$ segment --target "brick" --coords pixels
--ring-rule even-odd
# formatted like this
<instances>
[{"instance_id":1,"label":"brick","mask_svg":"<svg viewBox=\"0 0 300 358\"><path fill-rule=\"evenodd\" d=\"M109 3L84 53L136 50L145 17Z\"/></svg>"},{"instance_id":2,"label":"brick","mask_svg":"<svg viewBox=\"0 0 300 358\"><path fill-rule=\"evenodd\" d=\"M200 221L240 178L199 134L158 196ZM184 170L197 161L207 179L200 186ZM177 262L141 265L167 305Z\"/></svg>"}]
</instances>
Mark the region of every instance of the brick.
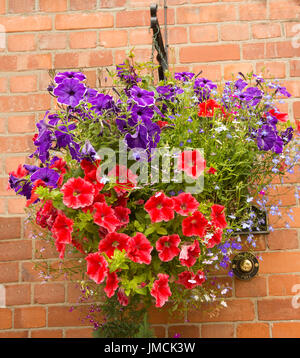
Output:
<instances>
[{"instance_id":1,"label":"brick","mask_svg":"<svg viewBox=\"0 0 300 358\"><path fill-rule=\"evenodd\" d=\"M14 319L14 327L17 328L32 328L45 327L46 325L46 311L44 307L24 307L20 308L15 308Z\"/></svg>"},{"instance_id":2,"label":"brick","mask_svg":"<svg viewBox=\"0 0 300 358\"><path fill-rule=\"evenodd\" d=\"M8 306L12 306L30 304L31 300L31 289L30 284L16 284L14 285L9 285L5 286L6 298L6 305Z\"/></svg>"},{"instance_id":3,"label":"brick","mask_svg":"<svg viewBox=\"0 0 300 358\"><path fill-rule=\"evenodd\" d=\"M202 77L205 77L213 81L219 81L222 75L221 66L219 65L209 65L203 64L201 65L193 65L193 72L196 74L198 74L201 70L202 72L200 76Z\"/></svg>"},{"instance_id":4,"label":"brick","mask_svg":"<svg viewBox=\"0 0 300 358\"><path fill-rule=\"evenodd\" d=\"M54 59L54 66L56 69L67 68L77 68L78 66L79 58L79 54L77 53L65 52L67 53L56 53Z\"/></svg>"},{"instance_id":5,"label":"brick","mask_svg":"<svg viewBox=\"0 0 300 358\"><path fill-rule=\"evenodd\" d=\"M31 136L6 136L8 137L3 137L3 140L1 140L0 145L0 149L1 151L9 153L28 152L31 150L32 146L32 140L30 144Z\"/></svg>"},{"instance_id":6,"label":"brick","mask_svg":"<svg viewBox=\"0 0 300 358\"><path fill-rule=\"evenodd\" d=\"M44 34L40 35L38 41L40 50L41 49L42 50L65 49L67 46L67 38L66 34L60 33L53 33L49 34Z\"/></svg>"},{"instance_id":7,"label":"brick","mask_svg":"<svg viewBox=\"0 0 300 358\"><path fill-rule=\"evenodd\" d=\"M299 247L298 234L296 230L290 230L284 229L286 230L275 230L268 235L267 236L267 244L269 249L272 250L281 250L292 249L296 249Z\"/></svg>"},{"instance_id":8,"label":"brick","mask_svg":"<svg viewBox=\"0 0 300 358\"><path fill-rule=\"evenodd\" d=\"M269 206L274 205L278 205L279 200L280 198L280 206L287 206L296 205L295 191L295 187L291 185L287 185L283 186L276 186L271 188L267 191L267 195L269 200L267 204Z\"/></svg>"},{"instance_id":9,"label":"brick","mask_svg":"<svg viewBox=\"0 0 300 358\"><path fill-rule=\"evenodd\" d=\"M92 334L93 332L93 328L70 328L65 330L66 332L66 338L93 338Z\"/></svg>"},{"instance_id":10,"label":"brick","mask_svg":"<svg viewBox=\"0 0 300 358\"><path fill-rule=\"evenodd\" d=\"M179 53L180 55L180 62L184 63L201 62L219 61L234 60L240 60L240 49L238 45L227 44L225 45L199 46L188 47L190 46L181 48Z\"/></svg>"},{"instance_id":11,"label":"brick","mask_svg":"<svg viewBox=\"0 0 300 358\"><path fill-rule=\"evenodd\" d=\"M23 156L10 156L5 158L5 170L6 174L8 174L13 171L16 170L19 165L20 164L24 165L22 164L26 163L27 159L27 157Z\"/></svg>"},{"instance_id":12,"label":"brick","mask_svg":"<svg viewBox=\"0 0 300 358\"><path fill-rule=\"evenodd\" d=\"M176 335L174 334L180 334L180 338L200 338L200 329L199 325L178 325L174 326L169 326L168 329L168 338L172 338Z\"/></svg>"},{"instance_id":13,"label":"brick","mask_svg":"<svg viewBox=\"0 0 300 358\"><path fill-rule=\"evenodd\" d=\"M190 40L192 43L213 42L218 41L218 28L214 25L203 25L199 26L192 26L189 28L190 36Z\"/></svg>"},{"instance_id":14,"label":"brick","mask_svg":"<svg viewBox=\"0 0 300 358\"><path fill-rule=\"evenodd\" d=\"M243 59L248 60L255 60L264 59L265 57L265 44L263 43L250 43L248 44L243 44L242 47L242 53Z\"/></svg>"},{"instance_id":15,"label":"brick","mask_svg":"<svg viewBox=\"0 0 300 358\"><path fill-rule=\"evenodd\" d=\"M39 3L39 7L41 11L46 12L57 12L66 11L67 9L67 0L40 0Z\"/></svg>"},{"instance_id":16,"label":"brick","mask_svg":"<svg viewBox=\"0 0 300 358\"><path fill-rule=\"evenodd\" d=\"M35 0L8 0L8 12L11 13L29 13L35 10Z\"/></svg>"},{"instance_id":17,"label":"brick","mask_svg":"<svg viewBox=\"0 0 300 358\"><path fill-rule=\"evenodd\" d=\"M293 109L295 118L300 118L300 102L294 102L293 105Z\"/></svg>"},{"instance_id":18,"label":"brick","mask_svg":"<svg viewBox=\"0 0 300 358\"><path fill-rule=\"evenodd\" d=\"M293 77L300 77L300 61L298 60L291 60L290 63L290 75Z\"/></svg>"},{"instance_id":19,"label":"brick","mask_svg":"<svg viewBox=\"0 0 300 358\"><path fill-rule=\"evenodd\" d=\"M237 19L236 14L236 10L234 5L220 4L221 5L216 5L196 7L181 7L176 9L177 24L190 24L201 23L218 22L233 21Z\"/></svg>"},{"instance_id":20,"label":"brick","mask_svg":"<svg viewBox=\"0 0 300 358\"><path fill-rule=\"evenodd\" d=\"M285 320L300 320L300 309L295 309L292 305L292 298L265 298L267 299L257 300L258 319L262 321Z\"/></svg>"},{"instance_id":21,"label":"brick","mask_svg":"<svg viewBox=\"0 0 300 358\"><path fill-rule=\"evenodd\" d=\"M154 336L157 338L167 338L166 328L163 326L150 326L154 333Z\"/></svg>"},{"instance_id":22,"label":"brick","mask_svg":"<svg viewBox=\"0 0 300 358\"><path fill-rule=\"evenodd\" d=\"M17 240L19 241L5 242L0 242L0 261L13 261L31 259L32 255L32 245L31 241L27 240Z\"/></svg>"},{"instance_id":23,"label":"brick","mask_svg":"<svg viewBox=\"0 0 300 358\"><path fill-rule=\"evenodd\" d=\"M121 47L127 46L128 37L127 35L127 31L117 30L118 31L111 30L113 31L107 31L101 30L99 33L99 44L104 47L106 48L110 48ZM129 42L133 45L139 43L133 43ZM138 30L136 30L136 31L138 35ZM145 29L143 32L145 33Z\"/></svg>"},{"instance_id":24,"label":"brick","mask_svg":"<svg viewBox=\"0 0 300 358\"><path fill-rule=\"evenodd\" d=\"M0 334L0 338L28 338L28 331L21 331L17 330L19 331L1 331Z\"/></svg>"},{"instance_id":25,"label":"brick","mask_svg":"<svg viewBox=\"0 0 300 358\"><path fill-rule=\"evenodd\" d=\"M261 274L266 273L283 273L300 272L300 252L294 251L288 252L265 252L261 254L262 260L260 263L260 268L259 270Z\"/></svg>"},{"instance_id":26,"label":"brick","mask_svg":"<svg viewBox=\"0 0 300 358\"><path fill-rule=\"evenodd\" d=\"M221 25L220 30L220 34L221 40L226 41L235 41L248 40L249 38L249 25L247 24L240 23L236 24L227 24Z\"/></svg>"},{"instance_id":27,"label":"brick","mask_svg":"<svg viewBox=\"0 0 300 358\"><path fill-rule=\"evenodd\" d=\"M269 331L269 324L263 323L241 323L243 324L238 324L237 329L237 338L270 338Z\"/></svg>"},{"instance_id":28,"label":"brick","mask_svg":"<svg viewBox=\"0 0 300 358\"><path fill-rule=\"evenodd\" d=\"M14 32L40 31L51 30L52 26L52 19L48 16L42 16L37 15L33 16L8 16L0 19L0 24L4 26L7 33Z\"/></svg>"},{"instance_id":29,"label":"brick","mask_svg":"<svg viewBox=\"0 0 300 358\"><path fill-rule=\"evenodd\" d=\"M39 282L43 281L43 277L40 274L40 270L37 268L35 268L35 263L31 262L22 262L21 265L21 281L24 282Z\"/></svg>"},{"instance_id":30,"label":"brick","mask_svg":"<svg viewBox=\"0 0 300 358\"><path fill-rule=\"evenodd\" d=\"M235 282L235 293L236 297L262 297L267 295L266 278L267 277L262 277L258 276L249 281L241 281L237 279Z\"/></svg>"},{"instance_id":31,"label":"brick","mask_svg":"<svg viewBox=\"0 0 300 358\"><path fill-rule=\"evenodd\" d=\"M234 336L234 328L233 324L202 324L201 329L201 338L233 338Z\"/></svg>"},{"instance_id":32,"label":"brick","mask_svg":"<svg viewBox=\"0 0 300 358\"><path fill-rule=\"evenodd\" d=\"M53 283L53 284L48 283L38 284L34 285L34 303L43 304L56 303L60 303L65 301L65 289L63 284Z\"/></svg>"},{"instance_id":33,"label":"brick","mask_svg":"<svg viewBox=\"0 0 300 358\"><path fill-rule=\"evenodd\" d=\"M85 31L83 32L76 32L70 33L69 38L70 48L95 48L97 45L97 33L94 31Z\"/></svg>"},{"instance_id":34,"label":"brick","mask_svg":"<svg viewBox=\"0 0 300 358\"><path fill-rule=\"evenodd\" d=\"M36 49L35 34L21 34L16 35L8 35L7 38L7 45L8 51L12 52L17 51L33 51Z\"/></svg>"},{"instance_id":35,"label":"brick","mask_svg":"<svg viewBox=\"0 0 300 358\"><path fill-rule=\"evenodd\" d=\"M149 26L150 22L149 15L148 11L144 10L139 10L131 11L125 10L127 11L120 11L116 13L116 27L130 27L145 26Z\"/></svg>"},{"instance_id":36,"label":"brick","mask_svg":"<svg viewBox=\"0 0 300 358\"><path fill-rule=\"evenodd\" d=\"M84 326L88 326L88 323L84 320L83 319L83 314L80 310L80 308L76 308L72 310L72 306L49 306L48 309L48 327L63 327Z\"/></svg>"},{"instance_id":37,"label":"brick","mask_svg":"<svg viewBox=\"0 0 300 358\"><path fill-rule=\"evenodd\" d=\"M46 110L50 108L51 99L48 94L33 94L29 95L1 96L0 99L0 108L3 113L8 112L25 112L23 111L29 112L42 110Z\"/></svg>"},{"instance_id":38,"label":"brick","mask_svg":"<svg viewBox=\"0 0 300 358\"><path fill-rule=\"evenodd\" d=\"M17 282L19 278L19 266L17 262L6 262L4 263L0 263L0 282L3 283L13 282Z\"/></svg>"},{"instance_id":39,"label":"brick","mask_svg":"<svg viewBox=\"0 0 300 358\"><path fill-rule=\"evenodd\" d=\"M279 23L271 23L265 22L267 23L260 23L252 24L252 34L253 38L258 39L263 39L279 37L281 36L281 27Z\"/></svg>"},{"instance_id":40,"label":"brick","mask_svg":"<svg viewBox=\"0 0 300 358\"><path fill-rule=\"evenodd\" d=\"M286 74L286 64L283 62L279 62L275 61L277 62L261 62L256 64L256 72L258 73L262 73L264 78L285 78Z\"/></svg>"},{"instance_id":41,"label":"brick","mask_svg":"<svg viewBox=\"0 0 300 358\"><path fill-rule=\"evenodd\" d=\"M108 50L103 50L105 51L92 51L86 54L87 56L86 63L84 57L82 62L80 61L79 60L79 64L81 64L81 67L87 64L88 67L96 67L109 66L113 64L112 52ZM138 58L137 56L136 59Z\"/></svg>"},{"instance_id":42,"label":"brick","mask_svg":"<svg viewBox=\"0 0 300 358\"><path fill-rule=\"evenodd\" d=\"M8 329L12 327L12 312L10 309L4 308L0 308L0 330L4 329Z\"/></svg>"},{"instance_id":43,"label":"brick","mask_svg":"<svg viewBox=\"0 0 300 358\"><path fill-rule=\"evenodd\" d=\"M242 3L239 6L239 8L240 20L244 21L244 20L248 21L255 20L262 20L266 19L267 11L266 2L256 2L254 3L246 3L248 4Z\"/></svg>"},{"instance_id":44,"label":"brick","mask_svg":"<svg viewBox=\"0 0 300 358\"><path fill-rule=\"evenodd\" d=\"M5 55L0 55L0 71L16 71L17 69L17 60L18 60L17 56Z\"/></svg>"},{"instance_id":45,"label":"brick","mask_svg":"<svg viewBox=\"0 0 300 358\"><path fill-rule=\"evenodd\" d=\"M299 23L297 22L289 21L284 24L285 28L285 33L286 37L294 37L299 31Z\"/></svg>"},{"instance_id":46,"label":"brick","mask_svg":"<svg viewBox=\"0 0 300 358\"><path fill-rule=\"evenodd\" d=\"M22 55L24 56L18 58L18 62L17 66L18 70L35 70L39 69L48 70L53 67L52 66L52 60L50 52L46 54L42 53L44 54L34 54Z\"/></svg>"},{"instance_id":47,"label":"brick","mask_svg":"<svg viewBox=\"0 0 300 358\"><path fill-rule=\"evenodd\" d=\"M283 0L275 1L273 0L270 4L270 13L269 18L273 20L276 19L282 20L287 19L297 19L300 9L299 3L297 1Z\"/></svg>"},{"instance_id":48,"label":"brick","mask_svg":"<svg viewBox=\"0 0 300 358\"><path fill-rule=\"evenodd\" d=\"M272 338L300 338L300 322L274 322L272 325Z\"/></svg>"},{"instance_id":49,"label":"brick","mask_svg":"<svg viewBox=\"0 0 300 358\"><path fill-rule=\"evenodd\" d=\"M175 44L186 43L187 41L187 29L184 27L170 27L168 30L168 43L171 44Z\"/></svg>"},{"instance_id":50,"label":"brick","mask_svg":"<svg viewBox=\"0 0 300 358\"><path fill-rule=\"evenodd\" d=\"M26 133L35 132L35 118L34 114L32 115L21 115L12 117L8 117L7 122L8 132L11 133Z\"/></svg>"},{"instance_id":51,"label":"brick","mask_svg":"<svg viewBox=\"0 0 300 358\"><path fill-rule=\"evenodd\" d=\"M70 0L70 10L91 10L96 9L97 4L97 0L89 0L88 2L84 2L81 0Z\"/></svg>"},{"instance_id":52,"label":"brick","mask_svg":"<svg viewBox=\"0 0 300 358\"><path fill-rule=\"evenodd\" d=\"M20 238L21 234L21 220L20 218L0 217L0 240L7 240Z\"/></svg>"},{"instance_id":53,"label":"brick","mask_svg":"<svg viewBox=\"0 0 300 358\"><path fill-rule=\"evenodd\" d=\"M293 292L293 289L294 285L298 285L300 281L300 274L282 274L280 275L275 275L269 276L269 295L272 296L294 296L296 292Z\"/></svg>"},{"instance_id":54,"label":"brick","mask_svg":"<svg viewBox=\"0 0 300 358\"><path fill-rule=\"evenodd\" d=\"M268 58L282 58L289 57L287 58L298 57L299 55L299 49L294 46L292 41L284 41L280 42L270 42L266 43L266 51L265 56Z\"/></svg>"},{"instance_id":55,"label":"brick","mask_svg":"<svg viewBox=\"0 0 300 358\"><path fill-rule=\"evenodd\" d=\"M113 27L114 19L112 14L106 13L96 12L98 13L87 13L65 14L60 14L56 15L55 22L55 26L57 30L65 30L84 29L93 28L97 29Z\"/></svg>"},{"instance_id":56,"label":"brick","mask_svg":"<svg viewBox=\"0 0 300 358\"><path fill-rule=\"evenodd\" d=\"M300 81L295 80L293 81L285 81L284 84L285 85L287 90L289 91L293 98L299 98L300 96Z\"/></svg>"},{"instance_id":57,"label":"brick","mask_svg":"<svg viewBox=\"0 0 300 358\"><path fill-rule=\"evenodd\" d=\"M5 14L6 10L6 0L0 0L0 14Z\"/></svg>"},{"instance_id":58,"label":"brick","mask_svg":"<svg viewBox=\"0 0 300 358\"><path fill-rule=\"evenodd\" d=\"M79 303L81 294L80 287L81 286L77 283L68 283L67 288L67 302L70 303Z\"/></svg>"},{"instance_id":59,"label":"brick","mask_svg":"<svg viewBox=\"0 0 300 358\"><path fill-rule=\"evenodd\" d=\"M38 330L31 330L31 338L62 338L63 336L63 331L58 329L40 329Z\"/></svg>"},{"instance_id":60,"label":"brick","mask_svg":"<svg viewBox=\"0 0 300 358\"><path fill-rule=\"evenodd\" d=\"M33 92L37 90L37 76L35 75L29 75L25 76L15 76L10 78L10 91L15 93L18 92Z\"/></svg>"},{"instance_id":61,"label":"brick","mask_svg":"<svg viewBox=\"0 0 300 358\"><path fill-rule=\"evenodd\" d=\"M233 78L237 78L238 73L241 72L246 75L247 74L253 71L253 64L251 63L240 63L236 64L224 64L224 78L228 80L232 80Z\"/></svg>"},{"instance_id":62,"label":"brick","mask_svg":"<svg viewBox=\"0 0 300 358\"><path fill-rule=\"evenodd\" d=\"M226 300L227 306L226 308L222 308L217 312L212 315L211 316L207 310L208 306L209 305L203 304L203 308L196 311L191 310L188 314L188 320L190 323L201 322L207 322L207 321L211 322L234 321L248 321L254 319L254 305L252 301L247 299L240 299L238 300ZM209 307L213 308L214 304L210 304Z\"/></svg>"},{"instance_id":63,"label":"brick","mask_svg":"<svg viewBox=\"0 0 300 358\"><path fill-rule=\"evenodd\" d=\"M6 132L6 118L0 118L0 133L2 134Z\"/></svg>"},{"instance_id":64,"label":"brick","mask_svg":"<svg viewBox=\"0 0 300 358\"><path fill-rule=\"evenodd\" d=\"M7 79L5 78L0 78L0 93L3 93L7 91Z\"/></svg>"},{"instance_id":65,"label":"brick","mask_svg":"<svg viewBox=\"0 0 300 358\"><path fill-rule=\"evenodd\" d=\"M173 314L168 311L169 305L165 305L164 307L159 309L152 307L151 306L148 310L149 323L152 324L165 324L170 323L168 324L175 323L184 323L185 321L185 316L183 312L177 312L176 315Z\"/></svg>"},{"instance_id":66,"label":"brick","mask_svg":"<svg viewBox=\"0 0 300 358\"><path fill-rule=\"evenodd\" d=\"M291 214L293 218L293 219L288 215L290 209L286 208L281 208L280 211L281 216L269 216L269 220L270 224L273 228L283 228L287 225L291 228L299 228L300 226L300 207L295 207L291 209L293 212Z\"/></svg>"}]
</instances>

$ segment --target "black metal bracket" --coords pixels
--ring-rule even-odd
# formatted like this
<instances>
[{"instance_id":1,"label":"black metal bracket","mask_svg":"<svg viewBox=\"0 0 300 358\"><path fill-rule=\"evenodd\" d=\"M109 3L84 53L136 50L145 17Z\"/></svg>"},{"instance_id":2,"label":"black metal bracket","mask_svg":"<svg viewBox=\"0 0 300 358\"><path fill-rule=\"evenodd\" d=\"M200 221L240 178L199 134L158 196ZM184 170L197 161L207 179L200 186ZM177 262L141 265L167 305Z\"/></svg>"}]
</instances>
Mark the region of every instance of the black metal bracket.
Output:
<instances>
[{"instance_id":1,"label":"black metal bracket","mask_svg":"<svg viewBox=\"0 0 300 358\"><path fill-rule=\"evenodd\" d=\"M167 54L163 41L157 16L157 9L158 5L156 4L151 4L150 6L151 24L151 28L153 31L153 41L155 48L157 52L157 60L159 63L158 73L159 75L159 80L164 80L165 78L164 72L168 69L168 65Z\"/></svg>"}]
</instances>

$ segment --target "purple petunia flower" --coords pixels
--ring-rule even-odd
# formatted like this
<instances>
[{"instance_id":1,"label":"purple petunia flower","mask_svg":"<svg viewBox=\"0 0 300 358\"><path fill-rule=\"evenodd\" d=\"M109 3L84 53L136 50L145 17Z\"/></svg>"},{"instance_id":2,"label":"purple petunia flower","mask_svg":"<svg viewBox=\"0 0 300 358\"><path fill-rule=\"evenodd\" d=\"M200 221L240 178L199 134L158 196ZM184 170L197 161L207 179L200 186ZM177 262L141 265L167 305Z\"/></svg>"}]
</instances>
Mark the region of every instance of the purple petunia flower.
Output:
<instances>
[{"instance_id":1,"label":"purple petunia flower","mask_svg":"<svg viewBox=\"0 0 300 358\"><path fill-rule=\"evenodd\" d=\"M39 132L38 136L34 142L34 144L37 148L35 152L29 157L31 157L36 154L43 164L44 163L49 159L49 149L51 148L52 144L52 139L51 132L48 128L47 124L46 124L44 119L43 119L36 124L37 127Z\"/></svg>"},{"instance_id":2,"label":"purple petunia flower","mask_svg":"<svg viewBox=\"0 0 300 358\"><path fill-rule=\"evenodd\" d=\"M85 85L80 82L77 78L65 78L53 91L54 95L58 97L57 100L59 103L68 105L72 107L76 107L80 102L82 100L84 95L86 91L86 89Z\"/></svg>"},{"instance_id":3,"label":"purple petunia flower","mask_svg":"<svg viewBox=\"0 0 300 358\"><path fill-rule=\"evenodd\" d=\"M84 158L90 161L95 161L93 160L99 159L99 156L98 156L96 151L88 139L85 143L81 150L82 156Z\"/></svg>"},{"instance_id":4,"label":"purple petunia flower","mask_svg":"<svg viewBox=\"0 0 300 358\"><path fill-rule=\"evenodd\" d=\"M234 86L240 91L242 91L248 84L248 83L241 79L239 79L235 82Z\"/></svg>"},{"instance_id":5,"label":"purple petunia flower","mask_svg":"<svg viewBox=\"0 0 300 358\"><path fill-rule=\"evenodd\" d=\"M195 75L194 73L188 72L177 72L179 73L175 73L174 76L175 79L178 80L185 82L186 82L192 79Z\"/></svg>"},{"instance_id":6,"label":"purple petunia flower","mask_svg":"<svg viewBox=\"0 0 300 358\"><path fill-rule=\"evenodd\" d=\"M175 86L167 85L163 86L158 86L156 89L158 93L163 99L167 100L174 101L175 96L184 92L182 89Z\"/></svg>"},{"instance_id":7,"label":"purple petunia flower","mask_svg":"<svg viewBox=\"0 0 300 358\"><path fill-rule=\"evenodd\" d=\"M212 81L205 78L199 78L195 80L194 85L194 92L201 102L209 99L211 91L217 88L217 84L216 86Z\"/></svg>"},{"instance_id":8,"label":"purple petunia flower","mask_svg":"<svg viewBox=\"0 0 300 358\"><path fill-rule=\"evenodd\" d=\"M257 105L260 101L261 101L263 92L256 87L248 87L245 91L239 94L239 99L248 103L253 106Z\"/></svg>"},{"instance_id":9,"label":"purple petunia flower","mask_svg":"<svg viewBox=\"0 0 300 358\"><path fill-rule=\"evenodd\" d=\"M272 125L265 124L260 128L258 129L257 134L257 144L259 149L262 150L266 151L271 150L276 153L281 153L283 149L283 140L278 136L277 132Z\"/></svg>"},{"instance_id":10,"label":"purple petunia flower","mask_svg":"<svg viewBox=\"0 0 300 358\"><path fill-rule=\"evenodd\" d=\"M135 104L135 105L132 106L131 111L132 117L128 119L128 124L131 126L133 126L137 124L138 122L150 120L152 119L154 114L154 110L152 108L139 106Z\"/></svg>"},{"instance_id":11,"label":"purple petunia flower","mask_svg":"<svg viewBox=\"0 0 300 358\"><path fill-rule=\"evenodd\" d=\"M95 96L91 98L89 102L92 104L91 110L93 110L97 113L101 115L103 114L103 111L111 109L113 109L115 105L114 104L113 98L111 96L102 94L103 93L100 93Z\"/></svg>"},{"instance_id":12,"label":"purple petunia flower","mask_svg":"<svg viewBox=\"0 0 300 358\"><path fill-rule=\"evenodd\" d=\"M60 120L60 117L56 114L52 114L48 116L49 122L48 120L48 124L53 125L51 126L56 126Z\"/></svg>"},{"instance_id":13,"label":"purple petunia flower","mask_svg":"<svg viewBox=\"0 0 300 358\"><path fill-rule=\"evenodd\" d=\"M280 137L281 137L284 143L285 146L287 144L292 140L293 136L294 129L292 127L288 127L285 131L281 133Z\"/></svg>"},{"instance_id":14,"label":"purple petunia flower","mask_svg":"<svg viewBox=\"0 0 300 358\"><path fill-rule=\"evenodd\" d=\"M36 180L40 179L45 182L46 185L48 186L55 187L57 186L57 182L60 176L56 171L47 167L37 170L34 174L31 175L30 179L33 184Z\"/></svg>"},{"instance_id":15,"label":"purple petunia flower","mask_svg":"<svg viewBox=\"0 0 300 358\"><path fill-rule=\"evenodd\" d=\"M138 105L143 107L153 105L155 100L154 99L154 92L145 90L137 86L133 86L130 91L130 93L132 100L138 104Z\"/></svg>"},{"instance_id":16,"label":"purple petunia flower","mask_svg":"<svg viewBox=\"0 0 300 358\"><path fill-rule=\"evenodd\" d=\"M69 79L74 78L80 80L78 81L82 81L86 79L86 77L83 73L79 72L69 71L65 71L67 72L62 72L57 74L54 79L54 80L57 84L61 83L67 78Z\"/></svg>"}]
</instances>

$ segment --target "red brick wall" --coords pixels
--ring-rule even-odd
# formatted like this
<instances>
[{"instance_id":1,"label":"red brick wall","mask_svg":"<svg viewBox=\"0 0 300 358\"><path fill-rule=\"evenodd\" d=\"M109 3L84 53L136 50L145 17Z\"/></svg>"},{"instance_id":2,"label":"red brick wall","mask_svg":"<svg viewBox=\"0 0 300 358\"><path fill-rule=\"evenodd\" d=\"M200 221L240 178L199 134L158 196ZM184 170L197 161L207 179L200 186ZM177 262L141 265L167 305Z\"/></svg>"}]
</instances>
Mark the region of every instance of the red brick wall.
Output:
<instances>
[{"instance_id":1,"label":"red brick wall","mask_svg":"<svg viewBox=\"0 0 300 358\"><path fill-rule=\"evenodd\" d=\"M31 138L34 132L34 124L53 103L46 91L48 80L48 69L81 69L86 73L90 85L105 85L105 68L121 62L127 52L134 44L137 60L148 60L151 53L151 40L149 6L154 0L0 0L0 34L5 37L5 46L0 49L0 283L6 288L6 307L0 308L0 337L90 337L91 330L86 322L80 322L78 311L69 312L70 307L77 302L78 291L74 285L61 279L54 282L43 284L38 272L33 270L32 259L39 257L36 253L43 245L38 239L32 240L24 225L24 201L7 191L7 173L25 161L27 156L32 150ZM176 69L185 69L198 72L202 68L203 75L213 80L230 79L232 73L252 71L259 72L264 66L270 71L268 75L282 80L293 95L281 108L289 113L290 118L300 119L300 38L300 0L167 0L168 16L169 59ZM229 307L221 311L219 316L210 319L203 311L190 314L182 318L168 317L165 313L153 312L150 317L158 336L171 337L176 333L190 337L300 337L300 308L293 308L292 300L297 298L292 290L300 281L300 251L299 246L300 210L299 201L294 195L296 184L300 184L299 171L285 179L284 185L279 187L285 213L291 206L294 211L294 222L285 214L280 222L273 223L275 230L271 235L259 238L257 248L263 259L258 277L249 282L232 281L233 291L227 302ZM159 22L163 25L163 0L159 0ZM55 260L56 254L47 249L47 256ZM286 230L284 223L287 218L292 228Z\"/></svg>"}]
</instances>

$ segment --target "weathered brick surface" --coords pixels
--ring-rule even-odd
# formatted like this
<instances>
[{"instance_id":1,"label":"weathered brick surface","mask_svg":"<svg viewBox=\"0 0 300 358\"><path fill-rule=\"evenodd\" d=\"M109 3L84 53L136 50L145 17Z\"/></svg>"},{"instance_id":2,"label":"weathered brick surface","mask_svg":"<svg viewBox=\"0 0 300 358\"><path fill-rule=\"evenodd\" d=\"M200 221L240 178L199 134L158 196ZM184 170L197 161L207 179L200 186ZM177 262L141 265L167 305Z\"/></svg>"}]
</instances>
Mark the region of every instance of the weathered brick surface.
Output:
<instances>
[{"instance_id":1,"label":"weathered brick surface","mask_svg":"<svg viewBox=\"0 0 300 358\"><path fill-rule=\"evenodd\" d=\"M0 284L6 288L6 307L0 309L0 337L65 338L91 337L92 329L87 321L81 321L79 311L68 312L78 301L79 288L75 284L65 282L62 274L55 282L44 283L39 271L34 269L34 261L38 260L41 254L53 261L53 266L58 267L56 250L38 239L31 238L29 229L24 227L24 199L16 197L12 191L7 191L7 174L23 162L29 163L28 154L33 151L32 136L35 131L35 122L43 118L44 112L54 105L46 91L49 79L48 70L52 68L81 70L87 75L89 86L96 86L99 78L104 86L109 87L111 82L105 82L104 68L122 62L126 56L126 52L135 45L136 61L150 60L153 34L149 30L151 0L0 0L0 31L5 30L5 48L0 48ZM300 43L299 32L300 4L298 0L168 0L167 24L170 61L177 71L193 71L215 81L232 79L239 72L263 72L266 78L279 78L293 95L285 104L278 104L281 110L289 113L291 120L300 118ZM300 303L300 247L300 213L299 200L295 196L295 187L300 184L300 173L299 168L285 176L283 184L275 177L271 194L279 195L282 203L281 218L270 216L270 223L275 230L268 235L259 237L255 252L261 257L259 276L249 282L231 281L233 288L228 298L228 308L220 311L219 315L211 317L203 311L190 312L186 315L175 314L171 315L165 310L150 310L150 320L158 337L171 337L178 333L185 337L219 338L224 337L291 337L300 338L300 309L295 303ZM160 0L158 17L164 34L164 13ZM218 274L226 276L222 280L228 280L226 269ZM294 221L289 216L289 209L293 210Z\"/></svg>"}]
</instances>

